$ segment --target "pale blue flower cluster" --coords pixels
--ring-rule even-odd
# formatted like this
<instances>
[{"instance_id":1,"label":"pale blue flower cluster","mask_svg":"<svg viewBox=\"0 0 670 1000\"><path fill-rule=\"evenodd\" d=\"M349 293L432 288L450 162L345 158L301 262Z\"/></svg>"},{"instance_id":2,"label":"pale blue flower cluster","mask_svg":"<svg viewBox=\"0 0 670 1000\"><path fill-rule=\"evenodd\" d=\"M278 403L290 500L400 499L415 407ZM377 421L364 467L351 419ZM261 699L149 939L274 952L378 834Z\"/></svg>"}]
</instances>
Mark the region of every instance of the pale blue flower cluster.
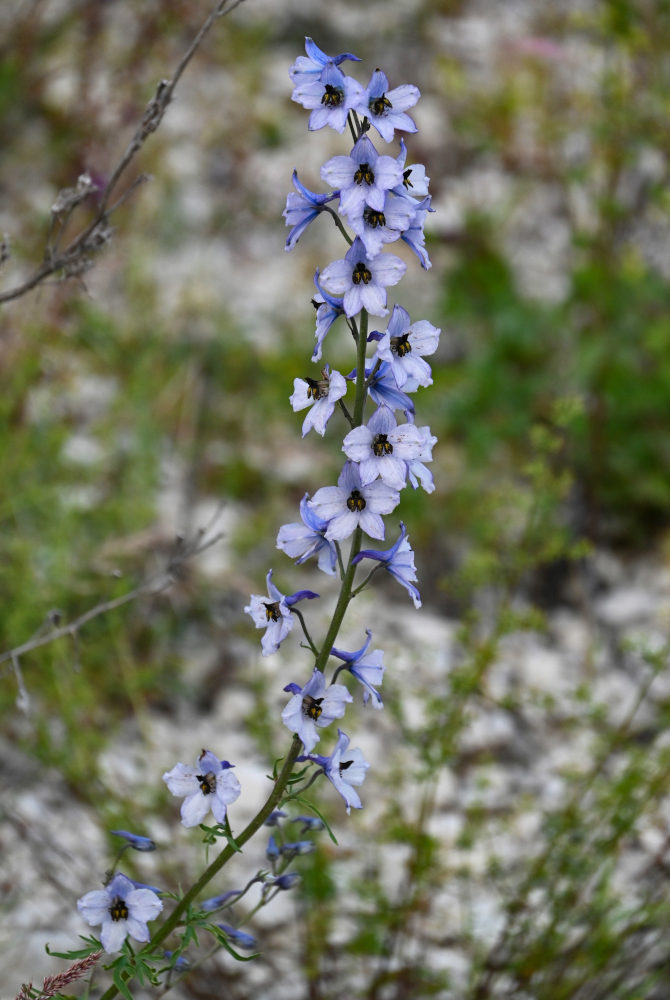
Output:
<instances>
[{"instance_id":1,"label":"pale blue flower cluster","mask_svg":"<svg viewBox=\"0 0 670 1000\"><path fill-rule=\"evenodd\" d=\"M343 62L360 62L351 52L329 57L308 37L304 52L288 71L293 84L292 99L310 112L309 130L330 127L342 134L348 126L354 143L349 151L326 160L319 173L329 191L313 191L293 171L293 190L288 194L284 216L290 229L285 248L291 252L312 222L324 213L335 221L349 245L343 256L315 270L316 343L311 361L321 361L326 336L335 325L346 326L358 346L358 364L365 358L363 381L355 368L347 376L325 364L315 373L296 377L290 403L295 412L308 410L302 425L303 437L312 430L323 437L337 408L350 425L341 443L345 458L336 485L321 486L300 501L300 520L281 526L276 546L300 565L313 558L323 573L344 579L346 571L340 543L353 538L349 561L351 574L360 563L368 574L358 590L383 568L407 590L417 608L421 606L413 555L403 522L396 542L385 550L360 547L362 533L377 541L386 538L385 518L397 508L404 487L435 489L429 465L436 440L429 428L415 423L414 392L433 383L428 357L437 350L440 331L426 320L413 321L401 305L388 306L389 291L403 278L407 265L401 257L388 251L391 243L409 245L425 270L432 266L425 246L424 223L432 204L425 168L422 164L407 165L407 147L401 137L395 150L377 149L370 134L374 129L384 143L392 143L397 132L414 133L418 129L408 111L418 102L420 91L410 83L391 87L385 74L376 68L366 87L342 70ZM301 591L287 598L273 585L269 571L267 598L253 596L246 610L264 632L261 642L263 656L271 655L288 636L297 614L317 663L309 679L283 687L291 697L281 713L283 724L303 742L301 760L316 764L344 798L348 810L362 807L357 790L369 766L358 749L349 750L349 737L341 730L330 757L313 753L326 727L343 717L353 695L337 676L350 674L362 685L364 702L382 709L383 650L371 648L372 632L360 649L350 652L331 646L325 658L313 643L295 602L314 593ZM347 396L353 382L357 384L356 420L348 411ZM368 316L385 317L390 315L385 329L368 331ZM331 656L340 661L330 681L325 678L324 664ZM364 385L369 414L360 407L360 388ZM268 851L277 850L271 837ZM370 356L362 348L372 344Z\"/></svg>"}]
</instances>

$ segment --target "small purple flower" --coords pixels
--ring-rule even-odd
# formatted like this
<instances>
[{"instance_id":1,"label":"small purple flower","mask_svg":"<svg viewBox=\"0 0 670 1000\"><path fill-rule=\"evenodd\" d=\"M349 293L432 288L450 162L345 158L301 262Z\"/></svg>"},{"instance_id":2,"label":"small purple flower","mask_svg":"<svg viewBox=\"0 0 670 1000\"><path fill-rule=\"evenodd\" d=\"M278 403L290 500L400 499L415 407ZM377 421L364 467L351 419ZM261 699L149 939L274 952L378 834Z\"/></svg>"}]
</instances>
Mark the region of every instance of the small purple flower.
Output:
<instances>
[{"instance_id":1,"label":"small purple flower","mask_svg":"<svg viewBox=\"0 0 670 1000\"><path fill-rule=\"evenodd\" d=\"M301 815L293 818L290 822L299 822L302 824L300 832L303 833L308 831L315 832L322 830L325 825L323 820L315 816L305 816Z\"/></svg>"},{"instance_id":2,"label":"small purple flower","mask_svg":"<svg viewBox=\"0 0 670 1000\"><path fill-rule=\"evenodd\" d=\"M350 536L358 525L372 538L384 539L384 525L381 515L390 513L399 503L399 493L393 488L379 480L364 486L361 481L359 469L355 463L348 461L343 467L338 480L338 486L320 488L309 503L313 511L323 520L328 522L328 527L325 533L326 538L335 541L340 541Z\"/></svg>"},{"instance_id":3,"label":"small purple flower","mask_svg":"<svg viewBox=\"0 0 670 1000\"><path fill-rule=\"evenodd\" d=\"M327 423L334 411L337 401L345 395L347 390L346 379L337 371L331 371L327 364L322 372L322 379L317 380L307 377L294 379L294 391L290 399L294 412L311 407L303 422L302 429L303 438L312 427L319 435L324 436Z\"/></svg>"},{"instance_id":4,"label":"small purple flower","mask_svg":"<svg viewBox=\"0 0 670 1000\"><path fill-rule=\"evenodd\" d=\"M266 576L268 597L255 595L251 595L250 604L243 609L252 617L257 628L265 628L266 630L261 642L263 656L268 656L276 652L280 644L293 628L293 617L290 610L292 605L303 599L312 599L320 596L313 592L305 590L299 591L292 595L283 595L272 582L272 569Z\"/></svg>"},{"instance_id":5,"label":"small purple flower","mask_svg":"<svg viewBox=\"0 0 670 1000\"><path fill-rule=\"evenodd\" d=\"M324 757L320 755L311 755L300 759L308 759L322 767L325 774L345 800L348 814L352 808L362 808L362 804L359 796L354 787L361 785L365 778L369 765L359 748L348 751L350 739L342 730L338 730L338 740L334 750L330 757Z\"/></svg>"},{"instance_id":6,"label":"small purple flower","mask_svg":"<svg viewBox=\"0 0 670 1000\"><path fill-rule=\"evenodd\" d=\"M292 99L311 112L308 126L309 130L317 130L327 125L340 133L344 131L349 111L360 103L363 90L359 83L352 78L344 75L334 62L328 61L319 75L312 78L305 75L293 90Z\"/></svg>"},{"instance_id":7,"label":"small purple flower","mask_svg":"<svg viewBox=\"0 0 670 1000\"><path fill-rule=\"evenodd\" d=\"M297 842L286 842L280 849L280 853L283 855L292 856L308 854L314 852L316 848L316 844L312 841L299 841Z\"/></svg>"},{"instance_id":8,"label":"small purple flower","mask_svg":"<svg viewBox=\"0 0 670 1000\"><path fill-rule=\"evenodd\" d=\"M177 972L186 972L191 968L191 964L188 958L183 955L178 955L171 967L171 969ZM172 958L174 954L174 950L163 950L163 956L168 960Z\"/></svg>"},{"instance_id":9,"label":"small purple flower","mask_svg":"<svg viewBox=\"0 0 670 1000\"><path fill-rule=\"evenodd\" d=\"M281 714L282 721L287 728L298 735L303 743L306 753L310 753L320 738L317 729L329 725L334 719L343 717L345 710L345 705L353 700L351 695L344 685L336 684L326 685L324 675L315 667L311 678L302 689L295 682L288 685L283 689L293 695Z\"/></svg>"},{"instance_id":10,"label":"small purple flower","mask_svg":"<svg viewBox=\"0 0 670 1000\"><path fill-rule=\"evenodd\" d=\"M387 155L380 155L368 137L364 135L358 139L349 155L338 155L327 161L321 168L321 178L340 192L340 212L351 220L361 215L366 204L379 213L383 210L386 192L402 183L404 156L401 164L398 159Z\"/></svg>"},{"instance_id":11,"label":"small purple flower","mask_svg":"<svg viewBox=\"0 0 670 1000\"><path fill-rule=\"evenodd\" d=\"M288 872L284 874L271 879L265 882L265 887L275 887L281 890L288 890L294 887L300 880L300 875L296 872Z\"/></svg>"},{"instance_id":12,"label":"small purple flower","mask_svg":"<svg viewBox=\"0 0 670 1000\"><path fill-rule=\"evenodd\" d=\"M194 766L179 763L170 771L163 774L162 778L174 796L184 797L181 809L182 824L186 827L198 826L211 810L217 823L224 823L228 806L239 797L241 790L239 781L229 768L233 767L229 762L220 760L210 751L203 749Z\"/></svg>"},{"instance_id":13,"label":"small purple flower","mask_svg":"<svg viewBox=\"0 0 670 1000\"><path fill-rule=\"evenodd\" d=\"M326 539L325 534L328 527L328 522L319 517L310 506L307 493L300 502L300 513L303 524L294 522L281 526L277 536L277 547L296 561L296 565L300 565L313 556L318 554L318 567L327 574L334 575L337 567L337 552L334 542Z\"/></svg>"},{"instance_id":14,"label":"small purple flower","mask_svg":"<svg viewBox=\"0 0 670 1000\"><path fill-rule=\"evenodd\" d=\"M345 315L350 318L365 309L373 315L382 316L387 314L386 304L387 298L386 287L398 283L405 272L406 264L396 256L384 253L378 255L373 259L369 258L361 238L357 237L344 258L331 263L325 268L321 275L321 282L324 288L333 295L343 296L343 304Z\"/></svg>"},{"instance_id":15,"label":"small purple flower","mask_svg":"<svg viewBox=\"0 0 670 1000\"><path fill-rule=\"evenodd\" d=\"M123 830L114 830L110 831L113 835L122 837L127 841L127 845L140 852L150 852L156 850L156 843L151 839L145 836L134 834L131 832Z\"/></svg>"},{"instance_id":16,"label":"small purple flower","mask_svg":"<svg viewBox=\"0 0 670 1000\"><path fill-rule=\"evenodd\" d=\"M291 192L287 195L286 208L282 214L286 220L286 225L293 226L286 241L286 250L290 251L294 248L301 235L317 215L322 211L325 204L337 197L337 193L319 194L311 191L300 182L295 169L292 176L293 183L297 193Z\"/></svg>"},{"instance_id":17,"label":"small purple flower","mask_svg":"<svg viewBox=\"0 0 670 1000\"><path fill-rule=\"evenodd\" d=\"M427 387L432 384L432 375L430 367L423 357L434 353L438 345L440 330L425 320L418 321L410 325L410 317L406 310L399 305L395 305L386 330L379 341L375 357L389 363L398 386L402 388L410 377L415 379L419 386Z\"/></svg>"},{"instance_id":18,"label":"small purple flower","mask_svg":"<svg viewBox=\"0 0 670 1000\"><path fill-rule=\"evenodd\" d=\"M100 939L105 952L115 952L120 950L127 935L144 944L150 937L147 922L156 918L163 908L162 902L152 890L144 888L137 889L125 875L117 873L105 888L88 892L77 901L77 907L84 920L91 926L102 925Z\"/></svg>"},{"instance_id":19,"label":"small purple flower","mask_svg":"<svg viewBox=\"0 0 670 1000\"><path fill-rule=\"evenodd\" d=\"M257 947L257 943L256 938L252 935L234 928L230 925L223 923L216 924L225 934L231 944L241 950L254 951Z\"/></svg>"},{"instance_id":20,"label":"small purple flower","mask_svg":"<svg viewBox=\"0 0 670 1000\"><path fill-rule=\"evenodd\" d=\"M313 362L320 361L322 354L322 347L325 337L333 324L344 312L343 301L342 297L331 296L319 285L319 270L317 269L314 276L314 283L317 289L317 293L312 301L317 311L316 332L316 343L312 357Z\"/></svg>"},{"instance_id":21,"label":"small purple flower","mask_svg":"<svg viewBox=\"0 0 670 1000\"><path fill-rule=\"evenodd\" d=\"M414 584L417 578L414 562L414 553L409 544L404 523L400 522L401 532L399 538L389 550L364 550L358 553L353 560L355 564L366 558L377 560L384 565L384 567L401 585L405 587L412 598L415 608L421 607L420 593Z\"/></svg>"},{"instance_id":22,"label":"small purple flower","mask_svg":"<svg viewBox=\"0 0 670 1000\"><path fill-rule=\"evenodd\" d=\"M422 164L414 164L403 170L403 175L402 184L393 190L395 193L408 199L416 204L416 199L424 199L428 194L428 190L430 178L426 175L425 166ZM405 144L400 139L402 148Z\"/></svg>"},{"instance_id":23,"label":"small purple flower","mask_svg":"<svg viewBox=\"0 0 670 1000\"><path fill-rule=\"evenodd\" d=\"M199 908L205 912L212 912L220 908L230 900L242 894L243 890L231 890L219 895L207 898L198 904Z\"/></svg>"},{"instance_id":24,"label":"small purple flower","mask_svg":"<svg viewBox=\"0 0 670 1000\"><path fill-rule=\"evenodd\" d=\"M326 65L331 62L339 66L344 60L360 61L359 57L349 53L345 53L332 57L323 52L308 35L305 39L305 46L306 56L299 56L289 70L289 75L295 86L318 79Z\"/></svg>"},{"instance_id":25,"label":"small purple flower","mask_svg":"<svg viewBox=\"0 0 670 1000\"><path fill-rule=\"evenodd\" d=\"M385 668L383 662L383 651L379 650L368 651L372 638L371 630L366 630L367 640L361 648L353 652L348 652L334 648L330 649L332 655L344 661L344 667L339 667L334 676L342 669L346 668L362 685L364 689L363 699L366 704L372 695L372 704L374 708L379 709L383 708L383 700L374 685L381 685Z\"/></svg>"},{"instance_id":26,"label":"small purple flower","mask_svg":"<svg viewBox=\"0 0 670 1000\"><path fill-rule=\"evenodd\" d=\"M358 463L361 482L363 486L367 486L379 477L390 487L399 490L404 488L407 475L407 462L418 458L422 448L422 433L412 422L398 426L393 411L383 404L373 414L367 424L352 429L344 438L343 449L348 458Z\"/></svg>"},{"instance_id":27,"label":"small purple flower","mask_svg":"<svg viewBox=\"0 0 670 1000\"><path fill-rule=\"evenodd\" d=\"M420 91L413 85L402 85L390 90L387 77L380 69L374 71L367 87L354 107L360 114L365 115L386 142L392 142L395 130L416 133L417 128L412 118L406 114L407 109L414 106L420 97Z\"/></svg>"},{"instance_id":28,"label":"small purple flower","mask_svg":"<svg viewBox=\"0 0 670 1000\"><path fill-rule=\"evenodd\" d=\"M280 857L280 849L277 844L274 835L270 835L266 849L266 857L270 863L274 865L274 862Z\"/></svg>"},{"instance_id":29,"label":"small purple flower","mask_svg":"<svg viewBox=\"0 0 670 1000\"><path fill-rule=\"evenodd\" d=\"M273 810L269 817L265 820L264 825L272 827L275 826L279 826L281 819L286 818L287 814L281 810Z\"/></svg>"}]
</instances>

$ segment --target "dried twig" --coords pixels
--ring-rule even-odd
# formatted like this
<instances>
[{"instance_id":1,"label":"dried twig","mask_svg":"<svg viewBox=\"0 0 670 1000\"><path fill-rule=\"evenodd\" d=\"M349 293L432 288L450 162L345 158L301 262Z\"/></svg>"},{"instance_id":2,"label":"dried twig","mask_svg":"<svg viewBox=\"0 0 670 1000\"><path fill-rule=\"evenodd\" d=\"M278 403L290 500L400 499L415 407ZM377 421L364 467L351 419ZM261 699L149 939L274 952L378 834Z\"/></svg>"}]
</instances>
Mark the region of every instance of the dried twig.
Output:
<instances>
[{"instance_id":1,"label":"dried twig","mask_svg":"<svg viewBox=\"0 0 670 1000\"><path fill-rule=\"evenodd\" d=\"M11 301L30 291L51 275L60 273L67 277L83 273L93 265L92 257L108 242L111 236L109 217L141 182L147 179L146 175L141 175L133 181L129 190L110 205L112 196L121 178L147 138L160 126L177 84L188 64L216 20L230 13L245 0L220 0L203 24L177 66L171 78L160 81L127 148L113 169L110 178L101 193L98 209L89 224L61 250L59 245L66 223L75 209L94 188L86 174L80 177L75 188L68 188L60 192L52 209L52 223L42 265L21 284L0 293L0 303ZM7 258L0 248L0 264ZM2 248L8 245L3 241Z\"/></svg>"},{"instance_id":2,"label":"dried twig","mask_svg":"<svg viewBox=\"0 0 670 1000\"><path fill-rule=\"evenodd\" d=\"M189 559L199 554L217 543L224 536L221 531L207 538L206 529L200 529L192 541L188 543L179 538L164 570L150 577L127 593L113 599L98 604L67 624L44 631L43 626L29 640L0 655L0 664L11 661L19 688L20 700L27 702L27 694L19 666L19 657L59 639L66 637L75 638L80 629L88 622L130 602L147 593L158 594L171 586L174 582L179 567ZM50 614L48 620L49 624L55 624L60 618L59 614Z\"/></svg>"}]
</instances>

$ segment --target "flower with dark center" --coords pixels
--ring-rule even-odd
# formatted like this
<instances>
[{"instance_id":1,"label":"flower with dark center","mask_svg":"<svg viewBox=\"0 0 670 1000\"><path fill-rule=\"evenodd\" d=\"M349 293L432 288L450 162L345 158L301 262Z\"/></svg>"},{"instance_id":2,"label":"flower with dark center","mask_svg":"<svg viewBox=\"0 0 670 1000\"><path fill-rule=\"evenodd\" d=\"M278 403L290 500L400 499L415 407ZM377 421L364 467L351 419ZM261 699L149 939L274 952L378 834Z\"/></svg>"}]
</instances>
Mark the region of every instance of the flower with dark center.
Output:
<instances>
[{"instance_id":1,"label":"flower with dark center","mask_svg":"<svg viewBox=\"0 0 670 1000\"><path fill-rule=\"evenodd\" d=\"M351 77L345 76L334 62L328 61L319 74L304 74L293 90L292 99L310 111L309 130L317 130L327 125L333 128L340 133L344 131L349 111L360 102L363 91L361 85Z\"/></svg>"},{"instance_id":2,"label":"flower with dark center","mask_svg":"<svg viewBox=\"0 0 670 1000\"><path fill-rule=\"evenodd\" d=\"M424 360L424 356L433 354L437 348L441 331L429 322L424 320L411 324L410 317L406 310L399 305L395 305L384 334L374 334L374 339L379 340L375 359L389 363L397 384L401 388L410 380L414 380L421 386L427 387L432 384L432 372L429 364Z\"/></svg>"},{"instance_id":3,"label":"flower with dark center","mask_svg":"<svg viewBox=\"0 0 670 1000\"><path fill-rule=\"evenodd\" d=\"M105 888L88 892L77 901L77 908L84 919L91 926L101 925L100 939L105 952L116 952L120 950L126 937L129 936L141 943L147 942L150 936L147 922L156 918L163 908L163 904L154 891L148 888L136 888L131 880L121 873L116 873Z\"/></svg>"},{"instance_id":4,"label":"flower with dark center","mask_svg":"<svg viewBox=\"0 0 670 1000\"><path fill-rule=\"evenodd\" d=\"M367 486L379 477L390 487L400 490L405 486L407 474L407 462L418 458L423 444L422 431L412 423L398 425L393 412L388 406L382 405L377 408L366 425L362 425L351 430L344 439L343 450L352 461L359 463L360 480L363 486Z\"/></svg>"},{"instance_id":5,"label":"flower with dark center","mask_svg":"<svg viewBox=\"0 0 670 1000\"><path fill-rule=\"evenodd\" d=\"M351 221L362 214L365 204L377 211L383 211L386 192L402 184L402 172L406 156L406 150L401 148L401 154L397 157L379 154L368 137L364 135L357 140L349 155L339 155L331 158L321 167L321 178L340 193L340 213L344 215Z\"/></svg>"},{"instance_id":6,"label":"flower with dark center","mask_svg":"<svg viewBox=\"0 0 670 1000\"><path fill-rule=\"evenodd\" d=\"M384 538L384 523L381 515L390 513L399 503L398 491L381 481L372 482L368 485L362 484L359 466L351 461L347 461L344 465L339 477L337 486L323 487L318 490L309 504L313 511L328 524L324 537L333 541L340 541L350 536L358 525L373 538Z\"/></svg>"},{"instance_id":7,"label":"flower with dark center","mask_svg":"<svg viewBox=\"0 0 670 1000\"><path fill-rule=\"evenodd\" d=\"M217 823L224 823L226 816L227 806L239 797L241 789L238 779L230 770L232 766L228 761L218 759L211 751L203 750L197 760L195 766L179 763L170 771L162 775L172 795L184 797L181 809L182 824L187 827L195 826L203 822L206 815L211 811Z\"/></svg>"},{"instance_id":8,"label":"flower with dark center","mask_svg":"<svg viewBox=\"0 0 670 1000\"><path fill-rule=\"evenodd\" d=\"M261 640L262 653L265 657L277 651L281 642L286 638L293 626L293 618L290 608L301 599L312 599L318 597L316 593L307 590L299 591L292 595L285 595L281 593L272 581L272 569L266 576L269 600L264 596L252 595L249 604L244 609L252 618L257 628L264 628L265 632Z\"/></svg>"},{"instance_id":9,"label":"flower with dark center","mask_svg":"<svg viewBox=\"0 0 670 1000\"><path fill-rule=\"evenodd\" d=\"M342 295L344 311L347 317L353 317L363 309L376 316L386 315L387 286L396 284L402 277L406 269L405 263L400 258L384 252L371 259L361 239L357 236L344 258L329 264L321 274L321 282L325 290L334 295Z\"/></svg>"},{"instance_id":10,"label":"flower with dark center","mask_svg":"<svg viewBox=\"0 0 670 1000\"><path fill-rule=\"evenodd\" d=\"M322 728L328 725L335 719L344 716L345 705L353 700L351 695L344 685L334 684L327 686L322 672L315 668L311 678L303 688L293 682L283 689L293 695L281 714L282 721L290 731L296 733L302 740L306 753L310 753L320 738L317 728Z\"/></svg>"},{"instance_id":11,"label":"flower with dark center","mask_svg":"<svg viewBox=\"0 0 670 1000\"><path fill-rule=\"evenodd\" d=\"M412 118L406 113L407 109L414 106L420 97L419 89L412 85L402 85L389 90L388 77L378 68L372 75L368 86L353 109L366 117L387 143L392 141L395 130L410 132L416 132L417 128Z\"/></svg>"},{"instance_id":12,"label":"flower with dark center","mask_svg":"<svg viewBox=\"0 0 670 1000\"><path fill-rule=\"evenodd\" d=\"M310 754L299 757L298 761L309 760L321 767L324 773L344 799L349 813L352 808L363 808L360 798L354 786L362 785L370 765L365 759L360 749L348 750L350 739L342 730L338 730L338 739L333 753L328 757L315 754Z\"/></svg>"},{"instance_id":13,"label":"flower with dark center","mask_svg":"<svg viewBox=\"0 0 670 1000\"><path fill-rule=\"evenodd\" d=\"M327 364L322 372L322 379L318 380L307 377L294 379L294 391L290 398L291 404L295 412L310 407L302 426L303 438L312 428L323 437L327 424L334 411L337 402L347 393L347 383L343 376L337 371L331 371Z\"/></svg>"}]
</instances>

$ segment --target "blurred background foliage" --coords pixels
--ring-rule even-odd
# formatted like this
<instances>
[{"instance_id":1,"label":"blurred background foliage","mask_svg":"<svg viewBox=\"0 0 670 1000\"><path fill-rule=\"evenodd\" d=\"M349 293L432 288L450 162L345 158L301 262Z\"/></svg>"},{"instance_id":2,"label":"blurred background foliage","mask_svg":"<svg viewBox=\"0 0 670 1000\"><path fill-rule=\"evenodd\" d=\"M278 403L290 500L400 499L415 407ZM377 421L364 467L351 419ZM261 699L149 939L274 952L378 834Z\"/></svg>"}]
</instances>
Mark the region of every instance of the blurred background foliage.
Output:
<instances>
[{"instance_id":1,"label":"blurred background foliage","mask_svg":"<svg viewBox=\"0 0 670 1000\"><path fill-rule=\"evenodd\" d=\"M170 713L181 699L203 700L240 664L240 639L256 639L240 612L249 592L260 588L279 524L294 519L301 495L336 477L341 457L337 436L299 444L300 417L286 403L295 375L312 373L312 274L331 236L310 232L286 261L281 214L294 165L311 188L335 140L306 134L304 112L291 103L287 70L309 33L327 52L353 51L392 80L420 85L419 135L407 137L411 160L426 162L437 212L428 223L433 270L426 276L409 257L411 313L443 328L432 390L417 394L417 414L437 435L434 494L403 497L426 605L469 622L481 587L495 588L497 616L484 639L473 624L463 665L432 705L431 739L418 740L428 772L453 758L464 718L456 712L482 684L500 638L517 627L542 627L541 610L519 619L512 597L521 590L545 609L570 598L571 566L596 545L631 552L665 551L670 507L670 366L669 213L670 5L666 0L595 0L562 4L476 3L465 0L316 4L249 1L216 28L189 68L161 130L145 145L136 167L152 176L115 215L112 243L83 277L48 283L3 308L0 317L0 608L0 649L21 644L50 620L70 621L99 601L114 599L166 565L177 533L190 537L221 503L226 527L225 552L207 574L183 565L170 595L155 595L90 622L82 632L21 659L34 710L29 724L15 712L16 690L7 664L0 685L0 710L8 737L62 770L75 795L98 801L95 758L121 720L154 706ZM85 170L104 183L161 77L171 71L208 10L202 0L36 2L6 5L0 15L0 229L10 235L13 255L0 272L6 289L40 263L55 195ZM389 816L390 835L413 844L414 869L403 909L381 898L374 879L363 887L381 920L350 941L351 955L382 954L422 905L435 869L430 835ZM307 915L306 962L318 964L333 891L322 851L306 869L305 890L321 907ZM556 970L533 979L536 954L514 951L520 932L511 929L508 953L518 983L533 982L535 997L582 996L557 986ZM194 629L218 651L210 671L195 694L183 681L184 639ZM431 974L392 981L397 995L431 996ZM344 331L331 332L325 359L351 367ZM537 937L542 954L565 957L566 930ZM611 958L620 940L603 932L593 945ZM273 739L260 709L254 720L265 752ZM471 995L485 998L496 969L490 965ZM387 996L382 973L367 997ZM552 876L558 886L568 863L562 855ZM664 769L643 779L656 788ZM284 559L282 579L297 579Z\"/></svg>"}]
</instances>

